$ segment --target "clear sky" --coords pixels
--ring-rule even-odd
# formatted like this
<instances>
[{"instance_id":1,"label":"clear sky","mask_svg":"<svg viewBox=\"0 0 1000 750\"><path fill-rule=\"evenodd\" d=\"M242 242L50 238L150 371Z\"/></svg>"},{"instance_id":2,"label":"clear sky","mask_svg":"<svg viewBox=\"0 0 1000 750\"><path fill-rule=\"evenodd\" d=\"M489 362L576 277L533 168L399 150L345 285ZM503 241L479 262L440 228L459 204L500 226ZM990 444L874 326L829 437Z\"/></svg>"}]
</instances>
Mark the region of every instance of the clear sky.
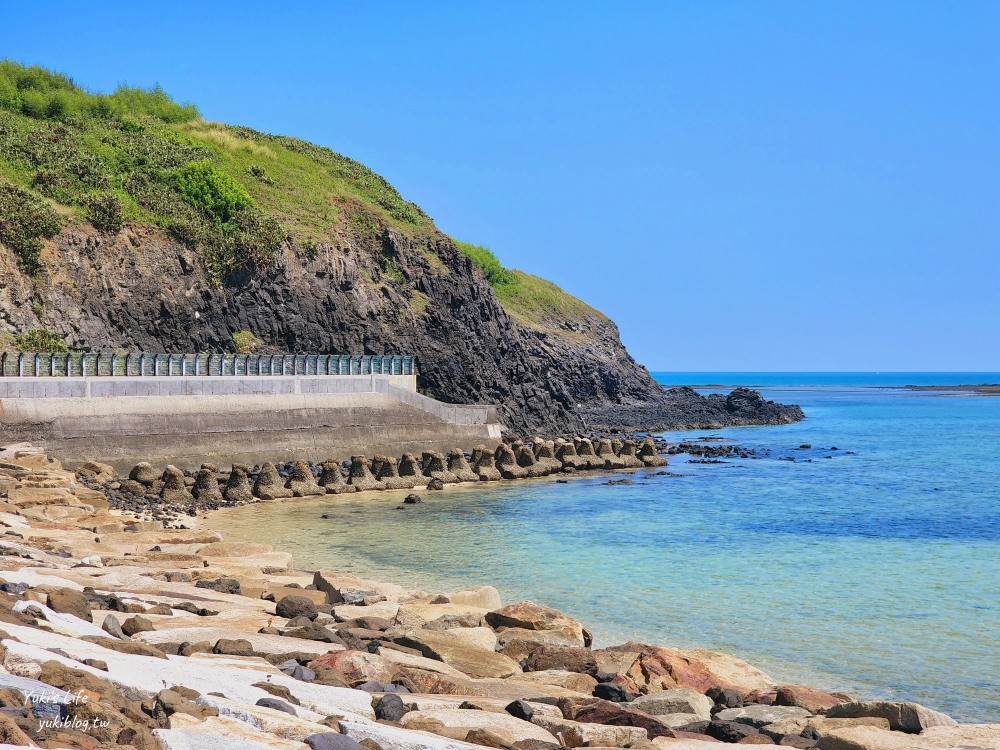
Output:
<instances>
[{"instance_id":1,"label":"clear sky","mask_svg":"<svg viewBox=\"0 0 1000 750\"><path fill-rule=\"evenodd\" d=\"M0 21L0 55L61 70L92 91L159 83L176 98L197 103L205 117L312 140L366 163L419 204L453 237L490 246L505 264L549 278L613 317L634 356L654 370L1000 370L1000 2L778 2L425 2L33 2L5 3Z\"/></svg>"}]
</instances>

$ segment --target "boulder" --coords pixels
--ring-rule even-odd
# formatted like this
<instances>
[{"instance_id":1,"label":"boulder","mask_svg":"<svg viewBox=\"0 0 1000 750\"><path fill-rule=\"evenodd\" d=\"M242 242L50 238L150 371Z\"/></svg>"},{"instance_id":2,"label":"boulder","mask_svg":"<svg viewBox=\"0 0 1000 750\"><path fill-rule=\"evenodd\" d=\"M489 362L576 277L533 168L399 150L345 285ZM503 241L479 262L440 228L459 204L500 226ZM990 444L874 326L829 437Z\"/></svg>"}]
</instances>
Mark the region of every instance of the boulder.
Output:
<instances>
[{"instance_id":1,"label":"boulder","mask_svg":"<svg viewBox=\"0 0 1000 750\"><path fill-rule=\"evenodd\" d=\"M192 505L195 498L187 488L183 471L172 465L168 465L161 478L162 486L159 494L162 502L174 505Z\"/></svg>"},{"instance_id":2,"label":"boulder","mask_svg":"<svg viewBox=\"0 0 1000 750\"><path fill-rule=\"evenodd\" d=\"M367 459L364 455L354 455L351 459L351 465L348 480L348 484L356 491L366 491L371 490L384 489L383 485L375 479L370 470Z\"/></svg>"},{"instance_id":3,"label":"boulder","mask_svg":"<svg viewBox=\"0 0 1000 750\"><path fill-rule=\"evenodd\" d=\"M597 684L597 680L586 674L566 671L559 669L537 671L527 671L517 677L522 681L529 681L544 686L556 686L586 695L591 695Z\"/></svg>"},{"instance_id":4,"label":"boulder","mask_svg":"<svg viewBox=\"0 0 1000 750\"><path fill-rule=\"evenodd\" d=\"M1000 725L976 725L934 726L917 735L868 726L859 726L837 729L821 733L816 743L817 750L1000 750Z\"/></svg>"},{"instance_id":5,"label":"boulder","mask_svg":"<svg viewBox=\"0 0 1000 750\"><path fill-rule=\"evenodd\" d=\"M712 688L731 689L739 695L746 695L756 691L764 692L773 688L774 681L762 671L733 656L703 649L684 649L664 648L640 644L630 643L601 650L610 654L621 652L625 655L638 654L630 665L617 673L616 681L623 681L633 693L648 693L672 688L687 687L705 693ZM613 659L607 656L609 664L614 663Z\"/></svg>"},{"instance_id":6,"label":"boulder","mask_svg":"<svg viewBox=\"0 0 1000 750\"><path fill-rule=\"evenodd\" d=\"M593 653L590 649L582 647L566 647L543 645L539 645L530 651L525 661L524 669L528 672L551 670L562 670L585 674L593 677L597 677L597 665Z\"/></svg>"},{"instance_id":7,"label":"boulder","mask_svg":"<svg viewBox=\"0 0 1000 750\"><path fill-rule=\"evenodd\" d=\"M243 504L253 502L253 494L248 475L248 469L245 465L237 464L233 464L230 475L222 492L225 500L231 503L238 503Z\"/></svg>"},{"instance_id":8,"label":"boulder","mask_svg":"<svg viewBox=\"0 0 1000 750\"><path fill-rule=\"evenodd\" d=\"M705 729L704 734L723 742L732 743L737 743L753 735L759 734L758 730L749 724L713 719Z\"/></svg>"},{"instance_id":9,"label":"boulder","mask_svg":"<svg viewBox=\"0 0 1000 750\"><path fill-rule=\"evenodd\" d=\"M326 489L318 484L307 461L300 459L295 462L292 468L291 474L286 486L292 491L294 497L301 497L321 495L326 494Z\"/></svg>"},{"instance_id":10,"label":"boulder","mask_svg":"<svg viewBox=\"0 0 1000 750\"><path fill-rule=\"evenodd\" d=\"M591 723L582 723L563 718L555 718L547 716L534 716L532 722L548 730L551 734L560 736L565 748L591 747L627 747L648 741L646 730L640 727L607 725Z\"/></svg>"},{"instance_id":11,"label":"boulder","mask_svg":"<svg viewBox=\"0 0 1000 750\"><path fill-rule=\"evenodd\" d=\"M316 672L318 678L322 678L331 672L345 684L354 687L365 682L372 681L387 683L391 681L396 671L395 666L380 655L358 650L343 650L330 652L309 662L308 668Z\"/></svg>"},{"instance_id":12,"label":"boulder","mask_svg":"<svg viewBox=\"0 0 1000 750\"><path fill-rule=\"evenodd\" d=\"M499 593L493 586L480 586L444 594L452 604L468 606L488 610L500 609L502 603Z\"/></svg>"},{"instance_id":13,"label":"boulder","mask_svg":"<svg viewBox=\"0 0 1000 750\"><path fill-rule=\"evenodd\" d=\"M559 707L563 714L564 718L583 723L603 724L613 726L621 726L638 727L646 730L649 740L658 737L675 737L674 731L655 717L622 704L594 698L584 699L561 698L558 702Z\"/></svg>"},{"instance_id":14,"label":"boulder","mask_svg":"<svg viewBox=\"0 0 1000 750\"><path fill-rule=\"evenodd\" d=\"M213 503L222 503L224 499L222 492L218 484L215 467L210 468L204 464L195 475L195 481L191 491L193 496L202 504Z\"/></svg>"},{"instance_id":15,"label":"boulder","mask_svg":"<svg viewBox=\"0 0 1000 750\"><path fill-rule=\"evenodd\" d=\"M785 685L777 687L774 704L780 706L795 706L803 708L814 714L823 713L829 708L840 703L846 702L844 699L811 687L799 685Z\"/></svg>"},{"instance_id":16,"label":"boulder","mask_svg":"<svg viewBox=\"0 0 1000 750\"><path fill-rule=\"evenodd\" d=\"M49 592L46 599L47 606L56 612L73 615L87 622L91 622L91 614L92 606L83 593L69 588L58 588Z\"/></svg>"},{"instance_id":17,"label":"boulder","mask_svg":"<svg viewBox=\"0 0 1000 750\"><path fill-rule=\"evenodd\" d=\"M957 722L945 714L935 711L913 702L872 701L874 702L857 702L841 703L827 709L826 716L832 718L878 717L888 719L891 730L916 734L935 726L955 726Z\"/></svg>"},{"instance_id":18,"label":"boulder","mask_svg":"<svg viewBox=\"0 0 1000 750\"><path fill-rule=\"evenodd\" d=\"M354 488L347 485L339 462L329 459L322 463L319 484L327 494L341 494L355 491Z\"/></svg>"},{"instance_id":19,"label":"boulder","mask_svg":"<svg viewBox=\"0 0 1000 750\"><path fill-rule=\"evenodd\" d=\"M758 704L749 704L742 707L725 709L716 713L714 719L721 721L728 721L746 724L758 728L781 721L808 718L812 714L807 710L799 707L789 706L773 706Z\"/></svg>"},{"instance_id":20,"label":"boulder","mask_svg":"<svg viewBox=\"0 0 1000 750\"><path fill-rule=\"evenodd\" d=\"M518 742L534 740L551 744L555 742L555 737L543 728L505 713L475 710L457 709L437 709L439 710L413 711L404 715L400 723L408 729L425 731L457 739L464 739L469 732L475 730L486 730L500 738L510 746Z\"/></svg>"},{"instance_id":21,"label":"boulder","mask_svg":"<svg viewBox=\"0 0 1000 750\"><path fill-rule=\"evenodd\" d=\"M293 493L290 489L286 488L273 463L265 462L262 466L253 486L253 495L264 501L273 501L292 497Z\"/></svg>"},{"instance_id":22,"label":"boulder","mask_svg":"<svg viewBox=\"0 0 1000 750\"><path fill-rule=\"evenodd\" d=\"M148 618L136 615L125 620L121 624L121 630L124 635L130 637L138 633L156 630L153 624Z\"/></svg>"},{"instance_id":23,"label":"boulder","mask_svg":"<svg viewBox=\"0 0 1000 750\"><path fill-rule=\"evenodd\" d=\"M472 468L465 457L464 452L455 447L448 455L448 471L457 477L458 481L465 482L470 482L479 481L479 475Z\"/></svg>"},{"instance_id":24,"label":"boulder","mask_svg":"<svg viewBox=\"0 0 1000 750\"><path fill-rule=\"evenodd\" d=\"M315 603L308 597L296 595L290 595L284 597L277 602L275 609L276 614L280 617L288 619L292 619L296 617L305 617L311 620L317 617L318 611Z\"/></svg>"},{"instance_id":25,"label":"boulder","mask_svg":"<svg viewBox=\"0 0 1000 750\"><path fill-rule=\"evenodd\" d=\"M213 647L212 653L216 654L236 656L254 656L254 648L250 641L245 639L219 639Z\"/></svg>"},{"instance_id":26,"label":"boulder","mask_svg":"<svg viewBox=\"0 0 1000 750\"><path fill-rule=\"evenodd\" d=\"M128 476L129 480L138 482L148 487L161 477L155 470L149 462L140 462L133 467Z\"/></svg>"},{"instance_id":27,"label":"boulder","mask_svg":"<svg viewBox=\"0 0 1000 750\"><path fill-rule=\"evenodd\" d=\"M427 658L439 660L457 669L465 675L475 678L504 678L520 673L521 669L517 662L501 654L471 645L460 637L455 636L452 631L413 630L394 637L393 641L403 646L415 649Z\"/></svg>"},{"instance_id":28,"label":"boulder","mask_svg":"<svg viewBox=\"0 0 1000 750\"><path fill-rule=\"evenodd\" d=\"M622 686L613 682L603 682L596 685L593 692L594 697L613 702L620 703L629 702L632 697Z\"/></svg>"},{"instance_id":29,"label":"boulder","mask_svg":"<svg viewBox=\"0 0 1000 750\"><path fill-rule=\"evenodd\" d=\"M398 695L390 693L382 696L374 701L374 708L376 719L384 721L399 722L407 711L401 698Z\"/></svg>"},{"instance_id":30,"label":"boulder","mask_svg":"<svg viewBox=\"0 0 1000 750\"><path fill-rule=\"evenodd\" d=\"M477 475L480 481L496 481L502 478L500 471L496 467L494 453L488 449L485 445L478 445L473 449L472 458L472 469Z\"/></svg>"},{"instance_id":31,"label":"boulder","mask_svg":"<svg viewBox=\"0 0 1000 750\"><path fill-rule=\"evenodd\" d=\"M714 704L711 699L693 689L687 688L674 688L638 696L632 703L633 707L655 716L662 716L672 714L694 714L698 718L693 720L710 720Z\"/></svg>"},{"instance_id":32,"label":"boulder","mask_svg":"<svg viewBox=\"0 0 1000 750\"><path fill-rule=\"evenodd\" d=\"M573 634L574 645L585 646L590 645L589 635L582 625L556 610L538 605L528 601L522 601L487 613L486 620L491 627L498 630L517 628L530 631L561 631Z\"/></svg>"},{"instance_id":33,"label":"boulder","mask_svg":"<svg viewBox=\"0 0 1000 750\"><path fill-rule=\"evenodd\" d=\"M856 726L874 726L889 731L889 723L887 719L875 717L843 718L828 718L824 716L813 716L806 718L785 720L766 725L760 728L761 732L769 736L777 742L788 736L816 736L833 730Z\"/></svg>"}]
</instances>

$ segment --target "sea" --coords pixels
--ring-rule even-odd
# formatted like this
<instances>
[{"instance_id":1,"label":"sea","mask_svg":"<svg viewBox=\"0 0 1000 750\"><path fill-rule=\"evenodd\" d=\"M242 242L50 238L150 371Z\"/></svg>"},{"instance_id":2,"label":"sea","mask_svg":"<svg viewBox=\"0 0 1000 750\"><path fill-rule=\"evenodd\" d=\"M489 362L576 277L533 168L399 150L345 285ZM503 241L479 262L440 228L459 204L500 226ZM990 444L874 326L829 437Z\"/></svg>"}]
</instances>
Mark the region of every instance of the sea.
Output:
<instances>
[{"instance_id":1,"label":"sea","mask_svg":"<svg viewBox=\"0 0 1000 750\"><path fill-rule=\"evenodd\" d=\"M232 539L264 541L293 553L298 567L333 568L430 591L446 591L483 583L497 586L505 602L527 599L560 609L591 627L598 646L632 640L679 647L705 647L735 654L786 683L802 683L870 698L915 700L967 722L1000 722L1000 397L924 390L920 386L1000 383L1000 373L704 373L653 373L662 384L695 386L701 393L724 392L739 384L758 388L767 399L802 405L807 419L794 425L664 433L669 441L705 440L753 449L753 458L727 458L721 463L692 463L687 455L672 456L666 469L637 471L631 485L608 485L609 477L514 482L423 493L424 503L398 510L402 493L256 505L222 511L209 521Z\"/></svg>"}]
</instances>

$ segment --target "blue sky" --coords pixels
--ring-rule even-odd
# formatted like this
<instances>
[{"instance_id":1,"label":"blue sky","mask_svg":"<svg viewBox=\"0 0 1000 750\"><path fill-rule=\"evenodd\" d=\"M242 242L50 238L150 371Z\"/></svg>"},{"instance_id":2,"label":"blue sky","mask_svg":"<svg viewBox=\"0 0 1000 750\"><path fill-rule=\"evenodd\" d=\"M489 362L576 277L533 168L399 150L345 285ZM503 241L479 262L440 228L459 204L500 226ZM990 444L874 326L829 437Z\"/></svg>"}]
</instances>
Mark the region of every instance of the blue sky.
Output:
<instances>
[{"instance_id":1,"label":"blue sky","mask_svg":"<svg viewBox=\"0 0 1000 750\"><path fill-rule=\"evenodd\" d=\"M92 90L159 83L176 98L197 103L205 117L313 140L369 164L420 205L452 236L490 246L505 264L549 278L614 318L634 356L653 370L1000 370L1000 2L607 2L80 3L38 1L5 5L0 32L0 56L58 69Z\"/></svg>"}]
</instances>

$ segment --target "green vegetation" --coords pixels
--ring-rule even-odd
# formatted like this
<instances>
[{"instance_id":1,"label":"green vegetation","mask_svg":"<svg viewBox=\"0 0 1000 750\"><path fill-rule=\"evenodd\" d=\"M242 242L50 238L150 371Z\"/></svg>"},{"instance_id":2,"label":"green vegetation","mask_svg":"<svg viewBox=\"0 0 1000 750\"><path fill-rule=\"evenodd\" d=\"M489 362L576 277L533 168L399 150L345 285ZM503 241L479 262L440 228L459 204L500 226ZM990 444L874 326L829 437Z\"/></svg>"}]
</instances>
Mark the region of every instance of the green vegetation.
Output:
<instances>
[{"instance_id":1,"label":"green vegetation","mask_svg":"<svg viewBox=\"0 0 1000 750\"><path fill-rule=\"evenodd\" d=\"M457 247L466 255L482 270L488 283L495 289L515 284L517 280L513 271L503 267L492 251L485 247L465 242L456 241Z\"/></svg>"},{"instance_id":2,"label":"green vegetation","mask_svg":"<svg viewBox=\"0 0 1000 750\"><path fill-rule=\"evenodd\" d=\"M232 178L218 168L209 160L189 163L178 172L175 178L176 189L182 198L191 205L207 214L221 224L230 221L236 213L252 206L252 200L244 188Z\"/></svg>"},{"instance_id":3,"label":"green vegetation","mask_svg":"<svg viewBox=\"0 0 1000 750\"><path fill-rule=\"evenodd\" d=\"M497 296L507 312L522 323L536 329L565 334L574 332L572 325L587 319L607 322L607 318L597 310L569 294L551 282L517 270L513 270L514 282L496 289Z\"/></svg>"},{"instance_id":4,"label":"green vegetation","mask_svg":"<svg viewBox=\"0 0 1000 750\"><path fill-rule=\"evenodd\" d=\"M15 336L13 342L16 350L25 352L48 353L64 353L70 350L60 334L53 330L42 328L35 328Z\"/></svg>"},{"instance_id":5,"label":"green vegetation","mask_svg":"<svg viewBox=\"0 0 1000 750\"><path fill-rule=\"evenodd\" d=\"M331 239L342 228L373 234L389 224L409 233L434 230L429 218L414 204L404 200L388 182L359 163L330 150L299 140L201 120L194 105L175 103L163 90L121 87L109 95L89 93L61 74L0 60L0 240L16 252L27 270L37 272L43 241L58 232L58 222L90 222L101 231L117 232L129 221L160 226L199 252L212 276L220 283L235 273L256 273L272 265L289 239L288 247L303 252Z\"/></svg>"},{"instance_id":6,"label":"green vegetation","mask_svg":"<svg viewBox=\"0 0 1000 750\"><path fill-rule=\"evenodd\" d=\"M237 354L251 354L258 351L263 347L264 342L250 331L242 330L232 333L232 340Z\"/></svg>"},{"instance_id":7,"label":"green vegetation","mask_svg":"<svg viewBox=\"0 0 1000 750\"><path fill-rule=\"evenodd\" d=\"M30 273L34 273L40 268L40 253L45 239L53 237L59 230L61 223L58 216L46 202L0 178L0 241L13 250L25 268Z\"/></svg>"}]
</instances>

